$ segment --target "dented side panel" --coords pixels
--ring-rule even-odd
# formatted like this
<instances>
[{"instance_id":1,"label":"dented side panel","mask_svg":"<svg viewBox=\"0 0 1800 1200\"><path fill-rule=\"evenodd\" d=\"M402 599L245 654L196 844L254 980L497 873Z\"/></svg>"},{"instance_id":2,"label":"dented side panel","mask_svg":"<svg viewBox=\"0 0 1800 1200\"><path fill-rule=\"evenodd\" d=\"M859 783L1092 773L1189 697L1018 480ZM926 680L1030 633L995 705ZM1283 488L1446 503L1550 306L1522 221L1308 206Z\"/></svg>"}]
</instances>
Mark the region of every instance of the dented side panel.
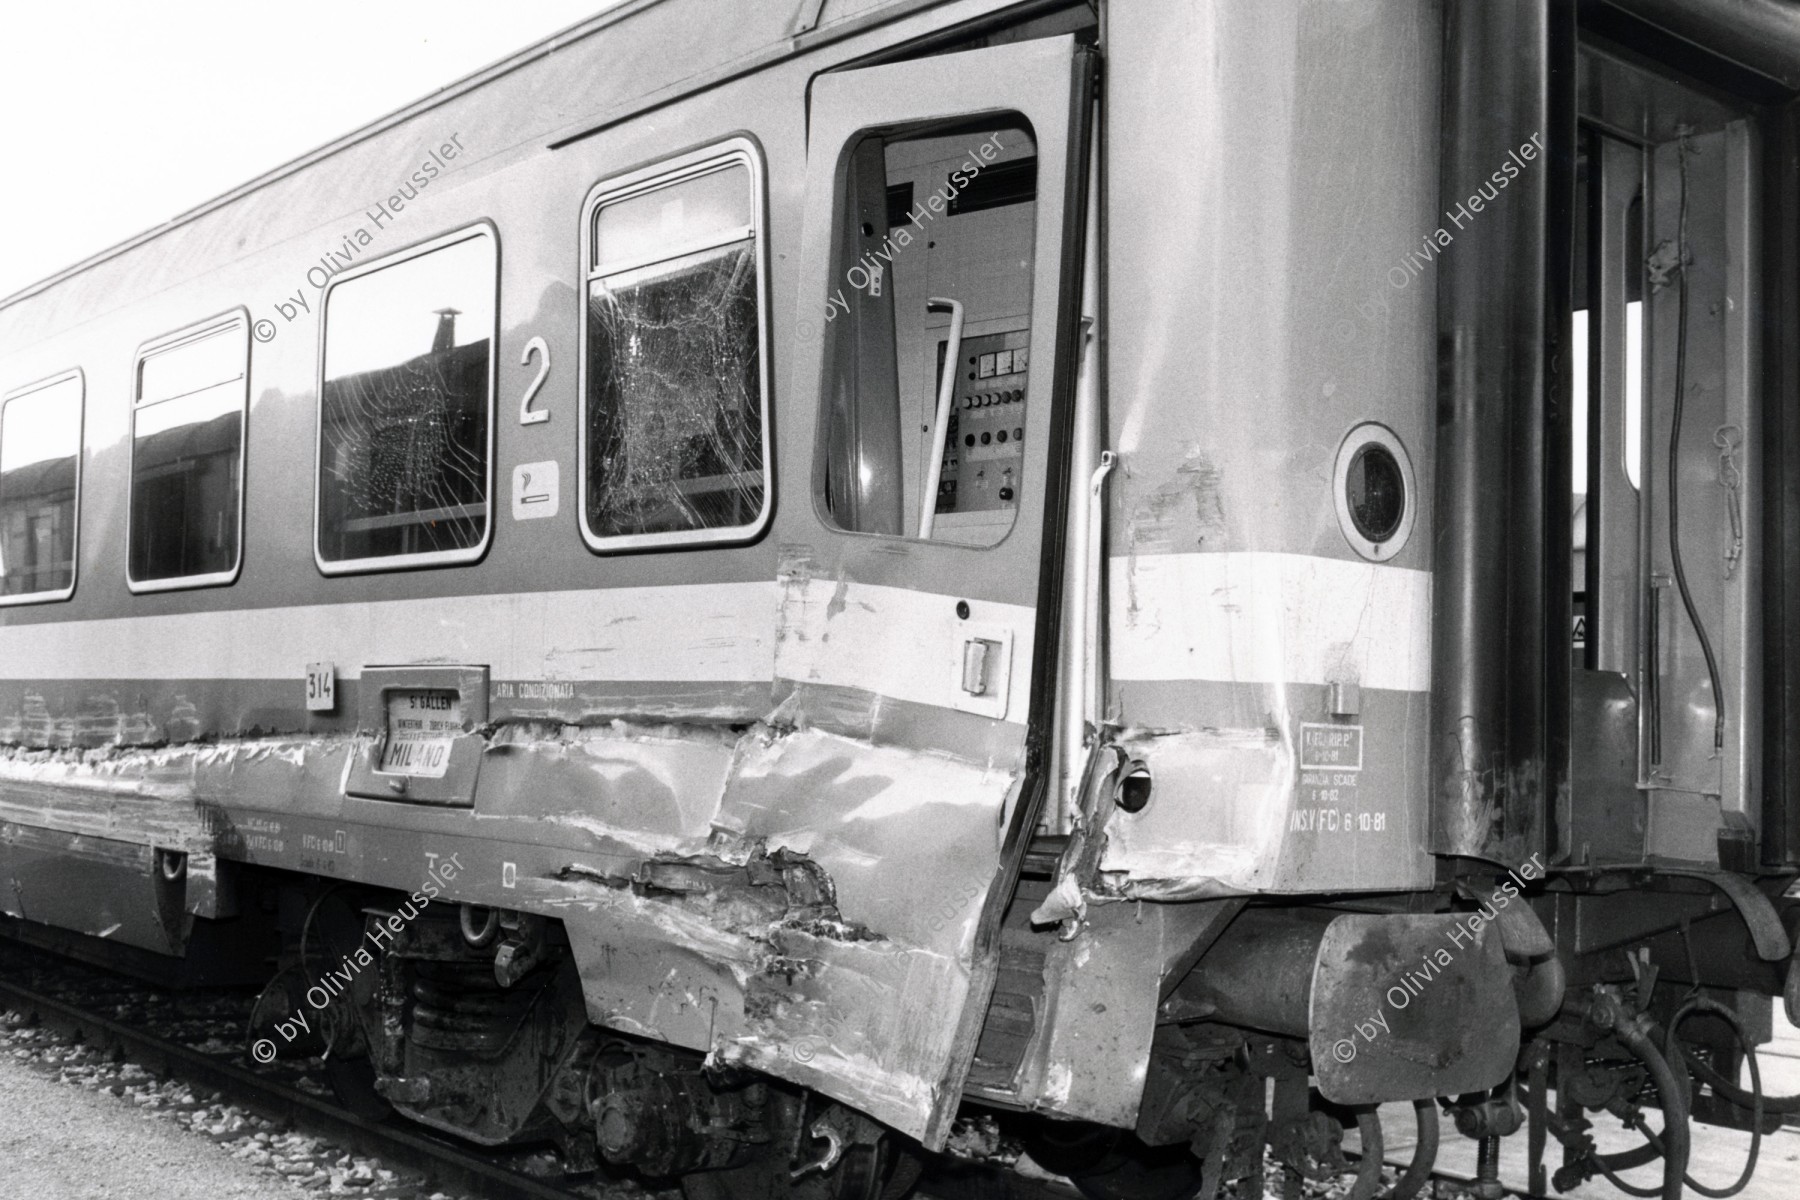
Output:
<instances>
[{"instance_id":1,"label":"dented side panel","mask_svg":"<svg viewBox=\"0 0 1800 1200\"><path fill-rule=\"evenodd\" d=\"M999 0L959 0L950 6L897 5L895 22L816 44L771 46L767 67L687 97L658 96L658 120L595 125L598 111L561 110L590 134L549 153L544 130L521 137L495 97L459 99L408 119L358 149L335 198L320 201L323 167L188 227L176 250L300 188L312 197L308 227L356 222L393 167L460 130L469 154L408 207L370 259L427 232L491 218L505 239L497 355L508 377L528 343L543 342L548 371L533 406L553 419L526 429L512 420L517 394L503 385L495 413L496 536L483 560L453 569L320 578L311 560L308 505L316 408L317 304L251 348L244 573L231 587L131 597L107 584L124 556L129 414L99 405L87 430L80 585L69 604L0 612L0 827L30 827L64 848L98 837L120 847L58 913L26 906L23 915L101 934L112 924L103 895L131 895L165 848L215 872L242 863L558 918L575 948L590 1018L812 1086L916 1137L953 1104L958 1023L970 1012L976 937L1024 770L1043 506L991 553L837 537L807 504L814 380L794 386L797 311L815 314L828 290L822 261L797 305L808 174L809 97L815 75L1003 6ZM768 257L763 345L783 408L765 434L784 494L766 536L749 543L603 557L590 553L567 520L507 520L513 466L560 459L562 513L578 504L580 302L571 221L590 191L627 164L665 157L670 127L695 143L751 135L765 159ZM299 286L322 248L299 234L222 261L163 249L128 252L96 274L8 310L8 328L34 330L32 344L0 346L0 367L29 377L39 363L94 359L91 392L124 394L117 354L184 313L261 297L271 280ZM486 669L485 721L457 734L479 750L469 798L436 805L344 794L348 771L380 746L379 667L425 665ZM1039 65L1030 108L1043 139L1041 260L1034 277L1045 345L1033 370L1052 378L1071 45L1064 39L1005 49ZM1009 641L1002 701L960 708L961 603L986 635ZM614 59L585 38L504 77L553 89ZM1011 107L1014 72L968 70L944 68L981 96L924 91L957 113ZM737 70L751 32L790 28L788 6L761 2L713 40ZM693 4L652 8L615 47L663 44ZM319 663L332 672L335 707L307 709L306 672ZM1048 460L1048 404L1031 430L1034 479ZM93 279L109 280L103 312L81 310ZM636 95L627 76L603 70L613 101Z\"/></svg>"},{"instance_id":2,"label":"dented side panel","mask_svg":"<svg viewBox=\"0 0 1800 1200\"><path fill-rule=\"evenodd\" d=\"M192 920L178 905L179 893L159 884L153 849L142 843L70 833L7 821L0 824L0 913L167 955L182 953Z\"/></svg>"},{"instance_id":3,"label":"dented side panel","mask_svg":"<svg viewBox=\"0 0 1800 1200\"><path fill-rule=\"evenodd\" d=\"M1170 704L1209 705L1244 722L1234 728L1186 730L1126 729L1121 736L1122 749L1148 767L1155 781L1152 802L1137 814L1116 809L1108 816L1098 884L1104 893L1131 898L1178 900L1237 894L1430 886L1429 859L1419 850L1427 834L1426 813L1417 801L1427 716L1424 692L1363 691L1355 720L1309 721L1303 717L1329 707L1329 689L1296 685L1281 689L1190 685L1158 688L1155 696ZM1349 729L1351 750L1361 741L1362 765L1353 769L1302 741ZM1260 716L1272 722L1263 727L1247 726ZM1278 699L1293 707L1283 714Z\"/></svg>"},{"instance_id":4,"label":"dented side panel","mask_svg":"<svg viewBox=\"0 0 1800 1200\"><path fill-rule=\"evenodd\" d=\"M661 1039L812 1086L917 1137L924 1131L955 1030L944 1014L961 1010L968 991L974 926L993 879L1004 806L1015 771L932 752L877 746L821 731L613 725L597 728L505 726L488 739L473 810L449 811L344 797L337 785L364 737L277 739L169 749L14 754L0 761L0 853L13 894L4 911L175 954L180 941L159 935L155 905L130 904L123 918L95 898L154 892L152 846L181 850L193 861L236 860L406 888L432 880L447 899L539 913L562 920L578 957L590 1017L605 1026ZM73 890L45 882L91 859L90 886ZM446 879L433 866L455 854L464 868Z\"/></svg>"},{"instance_id":5,"label":"dented side panel","mask_svg":"<svg viewBox=\"0 0 1800 1200\"><path fill-rule=\"evenodd\" d=\"M1110 815L1099 890L1112 895L1173 899L1240 893L1407 888L1428 885L1424 705L1430 671L1435 278L1436 210L1440 6L1432 0L1374 6L1291 0L1243 9L1152 0L1113 8L1111 55L1133 66L1109 79L1111 175L1132 185L1113 188L1109 230L1109 440L1121 458L1109 489L1108 640L1112 707L1128 752L1148 765L1155 783L1146 809ZM1349 537L1339 450L1373 426L1394 437L1409 461L1409 526L1366 556ZM1172 127L1190 133L1177 154L1151 132Z\"/></svg>"}]
</instances>

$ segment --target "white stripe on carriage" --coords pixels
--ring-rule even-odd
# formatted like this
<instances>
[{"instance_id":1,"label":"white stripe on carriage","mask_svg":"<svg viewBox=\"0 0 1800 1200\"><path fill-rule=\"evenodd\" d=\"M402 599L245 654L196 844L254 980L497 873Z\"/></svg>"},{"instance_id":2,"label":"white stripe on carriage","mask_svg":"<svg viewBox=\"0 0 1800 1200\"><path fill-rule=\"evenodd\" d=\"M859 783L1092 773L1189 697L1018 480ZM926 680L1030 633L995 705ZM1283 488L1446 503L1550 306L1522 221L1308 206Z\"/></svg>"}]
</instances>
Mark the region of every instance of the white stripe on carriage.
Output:
<instances>
[{"instance_id":1,"label":"white stripe on carriage","mask_svg":"<svg viewBox=\"0 0 1800 1200\"><path fill-rule=\"evenodd\" d=\"M1309 684L1352 681L1368 688L1420 692L1430 689L1431 581L1430 572L1341 558L1269 552L1223 552L1113 557L1110 561L1109 652L1112 675L1115 680Z\"/></svg>"}]
</instances>

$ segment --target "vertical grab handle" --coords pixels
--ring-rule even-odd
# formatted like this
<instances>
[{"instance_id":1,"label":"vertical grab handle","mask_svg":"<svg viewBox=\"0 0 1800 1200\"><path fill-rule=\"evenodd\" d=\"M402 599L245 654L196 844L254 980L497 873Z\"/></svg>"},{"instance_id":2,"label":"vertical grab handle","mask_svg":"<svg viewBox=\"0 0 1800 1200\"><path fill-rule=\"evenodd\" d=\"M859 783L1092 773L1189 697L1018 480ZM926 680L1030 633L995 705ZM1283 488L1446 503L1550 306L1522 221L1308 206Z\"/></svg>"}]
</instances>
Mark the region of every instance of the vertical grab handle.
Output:
<instances>
[{"instance_id":1,"label":"vertical grab handle","mask_svg":"<svg viewBox=\"0 0 1800 1200\"><path fill-rule=\"evenodd\" d=\"M960 355L965 313L962 303L954 299L938 297L928 299L928 311L949 308L951 319L943 371L939 383L931 449L925 486L922 493L917 537L928 540L933 534L937 499L947 438L948 424L957 376L960 369Z\"/></svg>"}]
</instances>

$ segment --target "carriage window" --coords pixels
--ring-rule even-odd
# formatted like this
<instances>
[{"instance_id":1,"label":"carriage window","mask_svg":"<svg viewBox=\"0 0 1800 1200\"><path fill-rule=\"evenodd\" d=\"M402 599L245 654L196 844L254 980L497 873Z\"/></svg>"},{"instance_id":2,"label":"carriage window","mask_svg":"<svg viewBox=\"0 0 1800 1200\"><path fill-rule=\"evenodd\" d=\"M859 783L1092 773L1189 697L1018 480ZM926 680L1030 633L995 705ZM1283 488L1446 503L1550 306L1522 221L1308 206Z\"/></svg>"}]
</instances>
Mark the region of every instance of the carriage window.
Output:
<instances>
[{"instance_id":1,"label":"carriage window","mask_svg":"<svg viewBox=\"0 0 1800 1200\"><path fill-rule=\"evenodd\" d=\"M248 325L239 312L158 340L141 351L136 366L133 414L128 585L136 592L230 582L238 569L241 527L244 429L247 399Z\"/></svg>"},{"instance_id":2,"label":"carriage window","mask_svg":"<svg viewBox=\"0 0 1800 1200\"><path fill-rule=\"evenodd\" d=\"M833 263L826 296L802 300L803 320L816 310L825 341L824 432L816 473L817 496L833 524L845 530L987 547L1009 534L1030 481L1031 329L1038 162L1035 139L1021 116L986 121L872 133L853 142L844 153Z\"/></svg>"},{"instance_id":3,"label":"carriage window","mask_svg":"<svg viewBox=\"0 0 1800 1200\"><path fill-rule=\"evenodd\" d=\"M77 502L81 457L83 382L78 372L19 391L0 402L0 604L65 599L72 594L75 580Z\"/></svg>"},{"instance_id":4,"label":"carriage window","mask_svg":"<svg viewBox=\"0 0 1800 1200\"><path fill-rule=\"evenodd\" d=\"M469 561L484 552L490 528L493 348L496 327L497 243L486 226L451 235L395 259L337 277L324 297L325 342L318 448L317 556L326 573Z\"/></svg>"},{"instance_id":5,"label":"carriage window","mask_svg":"<svg viewBox=\"0 0 1800 1200\"><path fill-rule=\"evenodd\" d=\"M606 185L590 202L583 410L583 532L596 550L685 542L742 540L757 533L768 514L767 387L761 295L760 164L746 143L721 153L717 148L659 168L653 177Z\"/></svg>"}]
</instances>

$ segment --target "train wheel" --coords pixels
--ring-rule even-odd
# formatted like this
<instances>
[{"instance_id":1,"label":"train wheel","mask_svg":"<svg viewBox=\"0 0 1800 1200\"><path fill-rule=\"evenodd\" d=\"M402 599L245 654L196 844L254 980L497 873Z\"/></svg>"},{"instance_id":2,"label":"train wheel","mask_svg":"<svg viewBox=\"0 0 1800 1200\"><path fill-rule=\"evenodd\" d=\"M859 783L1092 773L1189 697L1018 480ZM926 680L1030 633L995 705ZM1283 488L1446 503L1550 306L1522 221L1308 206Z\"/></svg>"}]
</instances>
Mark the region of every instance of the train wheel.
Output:
<instances>
[{"instance_id":1,"label":"train wheel","mask_svg":"<svg viewBox=\"0 0 1800 1200\"><path fill-rule=\"evenodd\" d=\"M372 998L373 972L322 1008L314 1004L320 1029L325 1035L324 1065L327 1078L340 1103L356 1115L372 1121L384 1120L393 1113L392 1105L375 1089L376 1071L368 1056L368 1041L360 1027L356 1007ZM364 942L365 919L355 891L342 884L327 889L312 904L301 931L300 968L307 984L318 984L335 963L345 962Z\"/></svg>"},{"instance_id":2,"label":"train wheel","mask_svg":"<svg viewBox=\"0 0 1800 1200\"><path fill-rule=\"evenodd\" d=\"M366 1056L348 1057L333 1055L326 1058L325 1067L327 1078L337 1099L347 1110L364 1119L377 1122L385 1120L394 1113L392 1106L375 1088L375 1073L373 1065Z\"/></svg>"},{"instance_id":3,"label":"train wheel","mask_svg":"<svg viewBox=\"0 0 1800 1200\"><path fill-rule=\"evenodd\" d=\"M1076 1188L1089 1200L1193 1200L1202 1189L1202 1164L1185 1145L1150 1148L1131 1135L1121 1135L1108 1153L1092 1166L1070 1177Z\"/></svg>"}]
</instances>

